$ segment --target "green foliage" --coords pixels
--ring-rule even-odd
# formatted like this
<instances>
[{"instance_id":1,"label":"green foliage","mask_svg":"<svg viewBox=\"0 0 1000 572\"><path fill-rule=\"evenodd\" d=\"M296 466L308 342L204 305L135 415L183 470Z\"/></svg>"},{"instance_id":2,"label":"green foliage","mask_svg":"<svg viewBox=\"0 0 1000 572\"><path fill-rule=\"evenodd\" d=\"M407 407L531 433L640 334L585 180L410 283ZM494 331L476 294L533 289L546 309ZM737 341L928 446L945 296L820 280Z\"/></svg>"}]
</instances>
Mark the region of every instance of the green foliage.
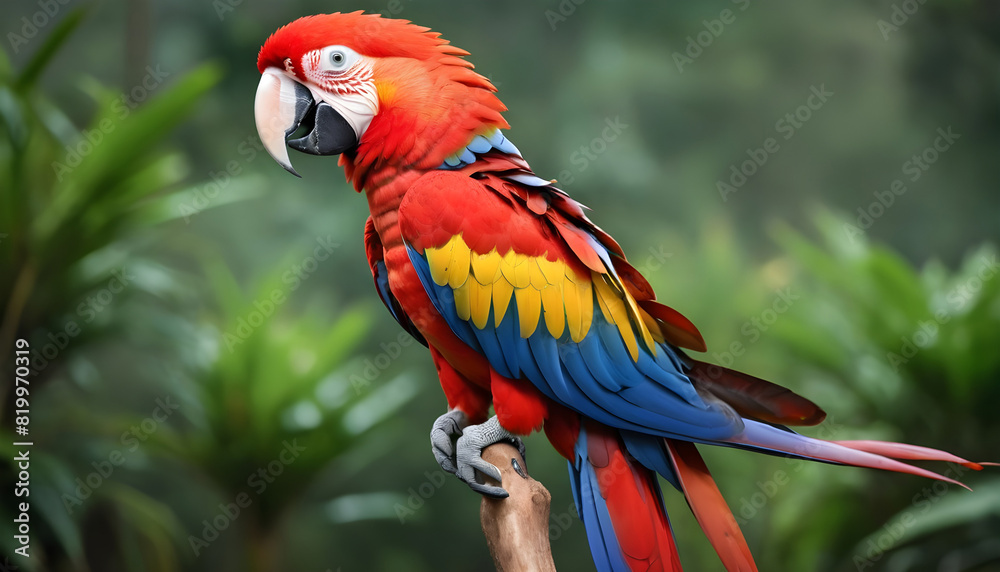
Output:
<instances>
[{"instance_id":1,"label":"green foliage","mask_svg":"<svg viewBox=\"0 0 1000 572\"><path fill-rule=\"evenodd\" d=\"M188 171L180 154L162 149L162 141L221 77L217 66L204 64L159 93L149 103L133 110L113 91L88 82L97 105L89 125L79 132L64 112L37 87L37 80L47 63L81 20L83 10L77 10L61 22L21 73L5 75L0 88L0 114L4 128L0 144L0 225L5 235L0 248L0 274L11 278L0 283L0 300L6 301L0 332L0 343L9 348L16 333L28 335L40 327L56 328L58 319L73 313L74 302L106 281L121 256L109 255L126 234L162 217L167 198Z\"/></svg>"},{"instance_id":2,"label":"green foliage","mask_svg":"<svg viewBox=\"0 0 1000 572\"><path fill-rule=\"evenodd\" d=\"M995 247L987 244L970 253L957 271L951 272L939 262L931 261L919 273L897 254L884 247L870 245L866 239L851 232L849 224L825 214L817 219L826 246L817 246L787 228L778 229L777 236L804 274L802 283L808 286L802 311L774 328L786 345L807 364L835 378L837 387L850 389L852 409L859 420L876 419L916 425L915 419L926 414L918 407L900 407L897 400L903 395L926 408L947 406L947 413L962 410L966 418L987 419L990 400L1000 398L1000 387L991 381L1000 369L1000 355L990 349L1000 345L1000 268ZM947 427L950 434L962 420L957 419Z\"/></svg>"},{"instance_id":3,"label":"green foliage","mask_svg":"<svg viewBox=\"0 0 1000 572\"><path fill-rule=\"evenodd\" d=\"M288 526L338 491L320 484L317 479L335 463L341 475L364 467L343 461L344 456L355 455L373 430L382 440L390 437L380 425L411 398L415 389L408 379L398 379L376 389L350 383L341 369L370 328L369 307L347 311L331 324L326 314L295 315L282 302L294 290L279 272L262 280L252 297L245 294L221 261L208 259L204 266L220 312L211 316L194 344L198 354L187 361L206 365L195 368L189 403L197 411L188 416L192 426L170 440L167 456L186 465L195 486L207 486L207 494L226 504L246 494L250 503L233 522L233 544L246 548L246 566L251 569L282 570L282 540ZM226 553L206 546L195 553L211 562ZM212 505L201 517L210 521L219 513ZM370 518L363 507L353 518ZM189 527L197 538L202 528L198 524ZM181 552L188 558L193 557L186 549Z\"/></svg>"},{"instance_id":4,"label":"green foliage","mask_svg":"<svg viewBox=\"0 0 1000 572\"><path fill-rule=\"evenodd\" d=\"M380 388L353 387L338 372L369 329L369 308L346 311L334 323L329 312L313 312L299 319L284 302L298 287L279 273L267 276L252 296L246 295L221 258L209 256L203 243L197 246L211 292L191 308L169 307L191 301L194 277L143 252L142 232L181 216L197 189L180 185L190 171L188 157L165 146L164 141L222 77L218 65L204 64L157 91L147 103L134 107L115 91L87 78L83 86L97 104L89 123L81 132L38 83L48 64L82 19L82 9L64 18L20 73L12 73L4 60L0 98L0 114L4 127L0 144L0 276L0 300L4 305L0 338L8 349L16 336L32 341L31 487L32 559L17 561L21 569L66 569L181 570L199 561L190 539L218 515L216 507L253 494L222 546L243 546L248 569L279 569L282 526L332 461L347 453L414 394L412 381L400 377ZM106 368L121 370L121 358L101 359L102 345L138 332L132 352L149 343L165 347L166 373L156 373L144 361L133 379L107 375ZM260 186L259 178L241 177L213 207L244 197ZM0 541L4 554L14 554L14 528L5 496ZM5 427L1 449L7 461L15 456L13 433ZM176 505L165 499L175 495L207 500L204 506ZM231 560L217 544L201 561ZM338 489L321 486L316 499L328 501ZM129 309L128 319L108 306ZM111 302L90 295L113 293ZM352 471L361 470L365 461L354 460ZM10 354L0 358L7 372Z\"/></svg>"},{"instance_id":5,"label":"green foliage","mask_svg":"<svg viewBox=\"0 0 1000 572\"><path fill-rule=\"evenodd\" d=\"M971 252L955 272L932 260L919 272L888 247L873 245L846 220L825 213L815 217L822 239L820 246L783 226L775 234L799 271L800 307L773 326L774 340L789 357L782 378L810 380L802 391L823 405L831 416L836 439L871 438L902 441L948 450L971 460L994 460L1000 447L1000 428L993 410L1000 397L1000 354L1000 268L995 247L987 244ZM795 483L810 501L787 509L785 528L779 530L774 543L792 554L789 559L820 569L805 539L822 537L832 565L856 565L855 557L880 561L883 552L869 553L869 540L877 541L893 525L906 532L892 539L891 548L900 547L900 561L940 562L946 557L973 562L984 540L1000 534L1000 509L994 492L1000 481L993 470L978 475L959 466L941 465L938 470L977 489L975 493L907 481L898 475L867 473L861 479L832 485L829 479ZM815 519L815 510L842 503L847 509Z\"/></svg>"},{"instance_id":6,"label":"green foliage","mask_svg":"<svg viewBox=\"0 0 1000 572\"><path fill-rule=\"evenodd\" d=\"M9 279L0 281L0 345L11 348L15 337L24 337L36 344L52 344L51 334L64 340L75 338L71 348L52 346L65 357L80 351L108 325L104 319L81 331L74 312L79 301L108 281L120 260L126 234L145 225L150 216L163 208L163 199L187 172L179 154L162 149L162 141L221 77L217 66L203 65L167 88L147 105L134 109L116 106L111 91L89 83L98 106L89 125L81 132L37 84L47 66L81 22L85 9L78 9L63 18L20 72L14 72L3 54L0 78L0 207L0 275ZM79 521L72 519L60 499L61 491L74 488L71 467L43 447L33 451L33 505L39 512L38 531L50 531L54 544L75 566L83 567L84 553ZM114 485L104 491L131 527L120 529L122 539L139 537L158 547L149 561L169 563L163 552L166 531L177 528L157 501ZM54 371L35 353L31 394L36 401ZM4 518L2 544L9 555L13 552L11 519ZM6 415L13 386L4 383L0 400ZM22 564L28 570L44 559L40 546L35 558ZM6 372L11 368L11 354L5 351L0 361ZM33 439L41 443L58 436L41 431ZM5 427L3 442L16 441ZM144 288L141 279L128 296Z\"/></svg>"}]
</instances>

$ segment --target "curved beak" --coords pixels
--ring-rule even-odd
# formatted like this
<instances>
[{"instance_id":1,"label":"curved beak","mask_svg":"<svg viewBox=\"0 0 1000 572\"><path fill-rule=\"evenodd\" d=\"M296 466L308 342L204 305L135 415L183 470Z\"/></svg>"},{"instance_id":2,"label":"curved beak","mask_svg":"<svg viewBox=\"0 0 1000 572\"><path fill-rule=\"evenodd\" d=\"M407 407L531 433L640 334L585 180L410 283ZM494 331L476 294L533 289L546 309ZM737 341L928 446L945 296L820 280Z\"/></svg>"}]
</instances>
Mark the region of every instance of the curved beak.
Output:
<instances>
[{"instance_id":1,"label":"curved beak","mask_svg":"<svg viewBox=\"0 0 1000 572\"><path fill-rule=\"evenodd\" d=\"M326 102L315 100L309 88L292 78L282 70L272 67L263 72L256 94L254 107L256 127L264 148L281 166L296 176L300 176L293 168L289 159L286 145L302 152L317 155L336 155L351 149L358 144L358 136L351 124ZM301 127L306 133L298 138L291 138Z\"/></svg>"}]
</instances>

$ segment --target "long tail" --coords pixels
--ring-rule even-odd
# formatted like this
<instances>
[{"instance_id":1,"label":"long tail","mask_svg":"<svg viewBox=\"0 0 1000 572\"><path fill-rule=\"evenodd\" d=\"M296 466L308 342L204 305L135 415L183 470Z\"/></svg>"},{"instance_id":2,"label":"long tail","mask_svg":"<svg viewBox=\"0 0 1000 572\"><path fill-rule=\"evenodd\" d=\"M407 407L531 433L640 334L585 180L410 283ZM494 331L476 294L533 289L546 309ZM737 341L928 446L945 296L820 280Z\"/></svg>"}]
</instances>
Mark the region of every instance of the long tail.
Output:
<instances>
[{"instance_id":1,"label":"long tail","mask_svg":"<svg viewBox=\"0 0 1000 572\"><path fill-rule=\"evenodd\" d=\"M669 522L665 510L655 472L641 465L627 451L618 431L587 420L580 428L574 451L575 459L569 462L574 499L585 527L594 561L599 571L621 571L638 570L677 572L682 570Z\"/></svg>"},{"instance_id":2,"label":"long tail","mask_svg":"<svg viewBox=\"0 0 1000 572\"><path fill-rule=\"evenodd\" d=\"M761 452L791 456L818 461L887 470L921 476L965 486L945 476L901 462L894 459L940 461L955 463L976 470L981 470L983 466L942 451L906 444L875 441L827 441L806 437L787 429L786 425L815 425L823 420L825 413L811 402L776 384L735 371L697 361L685 356L689 376L698 388L731 407L744 418L744 430L730 439L715 444L741 447Z\"/></svg>"},{"instance_id":3,"label":"long tail","mask_svg":"<svg viewBox=\"0 0 1000 572\"><path fill-rule=\"evenodd\" d=\"M896 460L897 459L950 462L975 470L982 470L983 464L975 463L946 452L934 449L899 443L876 441L827 441L804 436L787 429L751 420L745 420L744 431L722 443L768 453L773 453L816 461L879 469L915 475L958 485L968 489L966 485L946 476Z\"/></svg>"},{"instance_id":4,"label":"long tail","mask_svg":"<svg viewBox=\"0 0 1000 572\"><path fill-rule=\"evenodd\" d=\"M615 429L584 419L562 415L557 423L546 422L546 431L556 448L568 458L575 502L585 525L593 557L599 571L655 570L680 571L681 567L656 476L661 475L683 493L695 517L729 572L752 572L758 570L738 524L714 482L694 443ZM943 451L906 444L876 441L827 441L800 435L783 425L816 424L826 415L807 400L771 383L719 367L708 384L698 368L706 364L696 363L693 379L744 417L744 431L724 441L708 443L823 462L894 471L947 482L969 488L952 478L899 461L936 461L957 464L977 471L992 463L975 463Z\"/></svg>"}]
</instances>

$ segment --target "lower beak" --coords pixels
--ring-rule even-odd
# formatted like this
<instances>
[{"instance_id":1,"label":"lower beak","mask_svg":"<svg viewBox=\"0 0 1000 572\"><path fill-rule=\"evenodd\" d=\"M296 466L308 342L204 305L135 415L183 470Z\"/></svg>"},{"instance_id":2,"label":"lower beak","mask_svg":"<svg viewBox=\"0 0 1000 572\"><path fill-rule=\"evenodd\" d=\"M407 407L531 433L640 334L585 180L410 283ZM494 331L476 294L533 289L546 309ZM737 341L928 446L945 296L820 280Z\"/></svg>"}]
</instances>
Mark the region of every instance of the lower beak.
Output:
<instances>
[{"instance_id":1,"label":"lower beak","mask_svg":"<svg viewBox=\"0 0 1000 572\"><path fill-rule=\"evenodd\" d=\"M286 145L302 152L317 155L336 155L354 148L358 142L358 136L351 125L331 106L325 102L315 100L307 87L287 75L284 71L271 67L263 72L256 94L254 110L257 130L265 149L279 164L294 175L299 176L290 163ZM304 135L297 138L291 138L302 127L305 131Z\"/></svg>"}]
</instances>

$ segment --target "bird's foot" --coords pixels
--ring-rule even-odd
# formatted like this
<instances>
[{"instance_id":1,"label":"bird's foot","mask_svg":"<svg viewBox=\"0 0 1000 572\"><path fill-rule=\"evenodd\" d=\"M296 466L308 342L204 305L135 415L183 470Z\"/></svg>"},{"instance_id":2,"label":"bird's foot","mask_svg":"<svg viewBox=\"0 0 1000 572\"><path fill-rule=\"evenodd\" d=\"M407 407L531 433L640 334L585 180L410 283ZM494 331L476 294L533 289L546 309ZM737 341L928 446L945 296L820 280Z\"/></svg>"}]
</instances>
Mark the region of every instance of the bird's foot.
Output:
<instances>
[{"instance_id":1,"label":"bird's foot","mask_svg":"<svg viewBox=\"0 0 1000 572\"><path fill-rule=\"evenodd\" d=\"M454 409L438 417L432 427L430 435L432 451L437 462L442 469L453 474L457 474L456 454L455 443L461 436L464 428L469 425L469 420L466 414L460 410Z\"/></svg>"},{"instance_id":2,"label":"bird's foot","mask_svg":"<svg viewBox=\"0 0 1000 572\"><path fill-rule=\"evenodd\" d=\"M495 416L480 425L468 425L468 418L462 411L454 410L441 416L435 421L431 433L432 450L439 465L446 471L454 474L478 493L495 498L505 498L509 495L502 487L487 485L479 482L476 471L501 482L501 475L498 468L482 459L481 453L484 448L499 442L508 442L515 445L524 459L525 449L522 440L503 428Z\"/></svg>"}]
</instances>

